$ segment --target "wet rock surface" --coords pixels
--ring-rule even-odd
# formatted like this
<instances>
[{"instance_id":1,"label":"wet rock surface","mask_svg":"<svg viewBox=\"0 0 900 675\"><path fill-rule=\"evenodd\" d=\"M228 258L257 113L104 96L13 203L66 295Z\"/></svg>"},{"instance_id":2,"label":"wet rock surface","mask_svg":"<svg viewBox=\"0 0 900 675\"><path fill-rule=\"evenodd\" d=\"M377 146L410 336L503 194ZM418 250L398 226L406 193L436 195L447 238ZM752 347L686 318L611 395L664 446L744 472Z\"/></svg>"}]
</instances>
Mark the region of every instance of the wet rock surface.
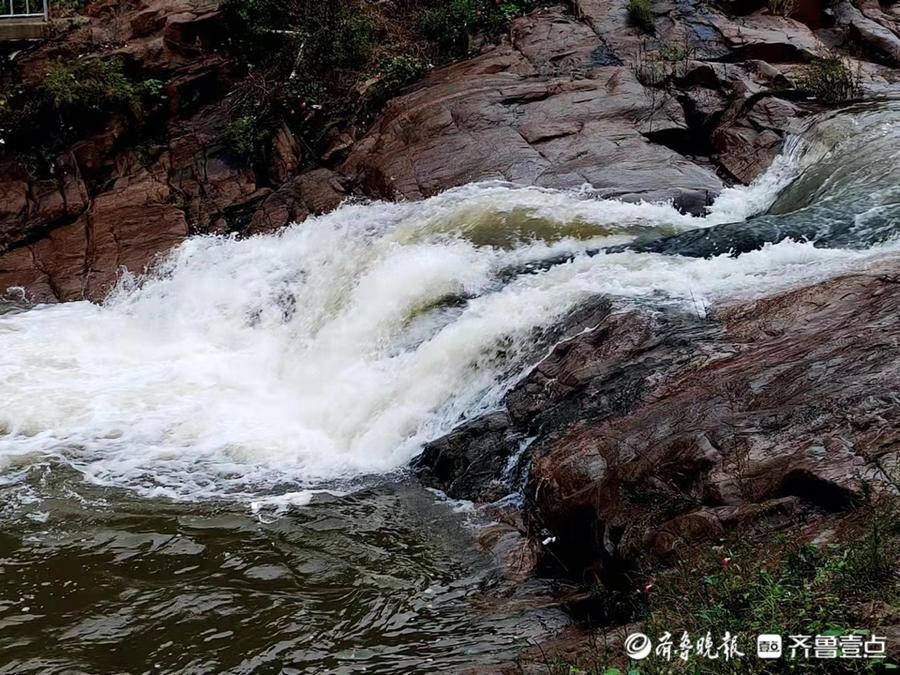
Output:
<instances>
[{"instance_id":1,"label":"wet rock surface","mask_svg":"<svg viewBox=\"0 0 900 675\"><path fill-rule=\"evenodd\" d=\"M229 57L217 48L226 37L218 3L152 1L115 12L114 3L93 3L85 30L97 41L117 45L108 53L166 79L167 118L152 142L135 147L118 119L53 159L50 177L12 160L0 165L0 291L14 286L33 302L101 300L124 271L140 272L193 233L258 235L333 209L347 198L420 199L457 185L488 178L551 188L588 188L594 195L629 200L670 200L684 212L701 213L724 185L756 179L782 149L784 137L818 106L796 90L797 71L829 45L855 48L866 84L890 81L897 63L896 20L879 6L843 2L834 9L815 2L797 2L790 17L771 16L761 5L725 11L695 2L654 3L656 36L645 36L629 24L625 0L574 0L572 8L546 7L513 22L507 40L437 70L391 102L367 130L342 130L323 156L312 156L288 127L278 128L266 167L238 161L224 148L230 117L226 93L241 85ZM493 521L478 536L506 578L518 582L549 568L579 582L611 581L647 560L663 563L679 551L716 542L744 528L824 536L820 523L854 508L900 464L900 265L895 260L857 273L719 309L709 316L658 308L622 309L599 297L572 314L542 339L557 346L504 398L502 410L473 420L428 445L412 467L421 480L456 499L471 500ZM746 252L788 238L830 246L867 246L882 240L885 228L864 231L809 190L795 219L786 205L748 223L726 224L630 246L632 250L700 257ZM60 45L51 43L23 57L24 76L37 78ZM896 627L898 618L875 611L872 626Z\"/></svg>"},{"instance_id":2,"label":"wet rock surface","mask_svg":"<svg viewBox=\"0 0 900 675\"><path fill-rule=\"evenodd\" d=\"M658 106L630 69L620 65L604 65L595 52L602 46L596 33L558 8L538 12L514 23L511 43L463 63L434 73L412 93L393 101L371 132L358 142L343 169L372 192L386 198L421 198L451 187L487 178L498 178L521 184L558 188L578 188L587 183L603 197L678 201L699 192L708 200L723 187L714 172L645 137L644 132L687 132L683 109L674 99Z\"/></svg>"},{"instance_id":3,"label":"wet rock surface","mask_svg":"<svg viewBox=\"0 0 900 675\"><path fill-rule=\"evenodd\" d=\"M455 498L488 502L503 497L508 487L504 480L507 466L522 439L516 435L512 428L512 422L508 414L502 412L483 417L460 427L450 434L426 446L420 456L414 461L413 466L423 480Z\"/></svg>"},{"instance_id":4,"label":"wet rock surface","mask_svg":"<svg viewBox=\"0 0 900 675\"><path fill-rule=\"evenodd\" d=\"M769 165L795 121L817 106L795 91L797 69L827 47L842 45L861 53L860 75L868 87L896 81L896 22L892 14L867 4L842 3L836 12L814 2L796 3L790 17L773 16L760 4L730 8L691 3L653 3L655 34L645 34L630 24L625 0L575 0L570 7L546 7L513 21L507 37L464 60L435 70L388 105L368 130L335 130L333 143L318 157L301 147L291 128L278 129L265 166L249 166L228 154L225 138L230 118L229 94L245 85L227 51L228 27L217 0L143 1L121 8L102 2L90 3L83 18L46 43L15 58L24 81L42 78L51 61L90 49L126 62L129 69L165 81L166 112L160 132L136 148L122 120L110 119L105 127L54 158L52 176L37 176L24 164L10 160L0 166L0 287L19 286L35 300L101 299L122 269L138 273L190 233L264 233L333 208L348 196L418 199L470 181L496 179L555 188L588 187L600 196L634 200L671 200L683 211L700 214L725 183L751 181ZM131 223L133 213L145 207L152 216L142 227ZM691 251L695 244L682 239L670 245Z\"/></svg>"},{"instance_id":5,"label":"wet rock surface","mask_svg":"<svg viewBox=\"0 0 900 675\"><path fill-rule=\"evenodd\" d=\"M532 439L523 460L530 467L525 484L527 528L533 541L545 543L543 558L562 563L566 573L579 580L586 575L609 579L643 560L664 560L678 549L713 542L748 525L760 531L810 524L861 503L867 490L884 488L900 456L900 373L897 369L900 319L900 267L895 258L860 272L752 301L721 307L711 316L637 310L611 312L595 329L562 343L505 398L503 413L471 422L462 433L435 442L433 448L454 448L457 457L486 444L499 451L493 420L502 419L504 438L514 434ZM457 496L472 495L466 482L467 468L433 452L422 457L423 464L441 467L441 485ZM504 466L494 452L493 467Z\"/></svg>"}]
</instances>

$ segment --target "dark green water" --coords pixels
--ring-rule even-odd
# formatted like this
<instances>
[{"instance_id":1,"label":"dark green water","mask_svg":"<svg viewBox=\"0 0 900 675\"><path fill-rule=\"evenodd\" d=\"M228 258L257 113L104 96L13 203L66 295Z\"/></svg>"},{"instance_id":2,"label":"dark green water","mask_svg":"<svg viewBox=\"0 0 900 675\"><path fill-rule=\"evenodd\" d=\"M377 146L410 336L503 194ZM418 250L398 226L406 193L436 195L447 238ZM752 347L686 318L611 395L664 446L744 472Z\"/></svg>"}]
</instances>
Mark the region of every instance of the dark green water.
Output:
<instances>
[{"instance_id":1,"label":"dark green water","mask_svg":"<svg viewBox=\"0 0 900 675\"><path fill-rule=\"evenodd\" d=\"M513 587L500 579L490 559L476 549L466 518L422 488L388 483L345 497L325 496L276 518L253 514L244 506L221 504L182 504L131 497L128 493L89 486L71 471L45 464L31 467L0 490L0 673L92 672L275 673L421 673L456 672L468 666L511 658L517 650L564 622L558 610L527 609L539 603L540 587Z\"/></svg>"}]
</instances>

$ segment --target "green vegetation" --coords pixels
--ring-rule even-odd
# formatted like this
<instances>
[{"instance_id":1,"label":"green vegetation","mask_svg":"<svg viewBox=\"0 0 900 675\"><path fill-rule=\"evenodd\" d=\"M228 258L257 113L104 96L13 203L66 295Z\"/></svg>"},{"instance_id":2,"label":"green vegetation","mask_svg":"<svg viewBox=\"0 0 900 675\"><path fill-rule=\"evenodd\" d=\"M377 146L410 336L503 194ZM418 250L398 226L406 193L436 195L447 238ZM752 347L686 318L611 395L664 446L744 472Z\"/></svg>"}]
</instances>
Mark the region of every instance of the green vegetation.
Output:
<instances>
[{"instance_id":1,"label":"green vegetation","mask_svg":"<svg viewBox=\"0 0 900 675\"><path fill-rule=\"evenodd\" d=\"M508 25L509 20L533 5L535 0L513 0L498 3L494 0L429 0L411 3L404 16L387 15L379 4L353 0L228 0L222 5L236 41L233 50L251 74L251 82L233 96L232 119L226 139L233 156L245 161L264 158L274 131L285 124L313 153L324 150L330 129L365 123L384 102L421 77L430 67L429 63L467 52L476 34L495 37Z\"/></svg>"},{"instance_id":2,"label":"green vegetation","mask_svg":"<svg viewBox=\"0 0 900 675\"><path fill-rule=\"evenodd\" d=\"M265 128L260 119L251 114L242 114L233 119L226 129L225 136L226 143L235 155L242 160L251 163L259 157L265 143L270 137L269 131Z\"/></svg>"},{"instance_id":3,"label":"green vegetation","mask_svg":"<svg viewBox=\"0 0 900 675\"><path fill-rule=\"evenodd\" d=\"M472 37L477 34L495 35L505 28L509 20L522 13L535 4L532 0L511 0L504 2L497 2L493 0L436 0L425 10L422 20L422 31L427 38L445 52L453 54L463 54L470 49Z\"/></svg>"},{"instance_id":4,"label":"green vegetation","mask_svg":"<svg viewBox=\"0 0 900 675\"><path fill-rule=\"evenodd\" d=\"M801 89L807 92L823 103L830 105L837 105L859 97L861 93L860 74L859 70L854 71L849 61L839 55L831 53L816 58L804 68L798 83Z\"/></svg>"},{"instance_id":5,"label":"green vegetation","mask_svg":"<svg viewBox=\"0 0 900 675\"><path fill-rule=\"evenodd\" d=\"M771 665L758 660L755 653L756 635L767 633L786 635L868 635L879 619L871 614L900 611L900 578L897 563L900 558L900 504L894 496L871 502L838 526L836 541L818 547L786 538L772 540L734 539L736 543L701 551L688 551L669 569L658 573L650 589L622 592L598 591L600 602L620 616L623 602L627 604L625 620L641 622L643 632L655 639L669 631L676 645L685 630L695 638L708 632L718 640L727 632L737 636L748 658L731 661L725 671L719 661L693 658L686 663L675 657L671 662L652 658L617 671L606 668L610 662L623 667L620 642L610 652L599 649L588 665L557 662L552 670L559 673L633 672L648 675L659 673L710 673L809 672L824 673L877 672L881 666L877 661L817 660L776 661ZM638 587L649 577L647 570L634 585Z\"/></svg>"},{"instance_id":6,"label":"green vegetation","mask_svg":"<svg viewBox=\"0 0 900 675\"><path fill-rule=\"evenodd\" d=\"M125 72L122 62L116 59L81 59L70 62L57 61L51 65L41 81L30 86L22 86L0 96L0 137L5 141L0 152L12 154L18 151L36 153L40 156L48 156L80 135L102 127L114 115L122 115L141 121L161 101L164 83L156 79L136 79Z\"/></svg>"},{"instance_id":7,"label":"green vegetation","mask_svg":"<svg viewBox=\"0 0 900 675\"><path fill-rule=\"evenodd\" d=\"M896 530L889 537L883 522L871 528L858 542L847 542L819 548L809 545L792 546L780 541L763 557L755 547L741 546L725 551L712 565L703 560L700 565L683 564L670 574L662 577L650 599L646 621L652 632L674 626L693 632L711 631L715 636L740 630L749 637L762 633L844 633L868 627L859 624L859 606L866 601L888 599L898 600L898 588L892 565L899 550Z\"/></svg>"},{"instance_id":8,"label":"green vegetation","mask_svg":"<svg viewBox=\"0 0 900 675\"><path fill-rule=\"evenodd\" d=\"M427 38L447 51L463 52L468 51L471 32L474 28L475 14L473 0L452 0L444 5L427 9L422 20L422 31Z\"/></svg>"},{"instance_id":9,"label":"green vegetation","mask_svg":"<svg viewBox=\"0 0 900 675\"><path fill-rule=\"evenodd\" d=\"M464 53L474 45L476 36L495 40L508 25L509 20L535 5L537 0L412 0L400 17L381 4L361 0L225 0L222 6L232 39L229 46L247 75L230 97L231 119L224 137L231 154L239 161L264 162L275 130L286 125L312 154L326 150L334 129L367 124L377 109L436 64ZM82 58L54 63L42 81L26 86L16 83L17 73L2 74L11 64L0 64L0 156L35 156L44 165L68 144L103 127L112 116L146 121L150 112L160 110L164 82L142 78L116 59ZM84 0L52 0L51 7L57 16L72 15L84 8Z\"/></svg>"},{"instance_id":10,"label":"green vegetation","mask_svg":"<svg viewBox=\"0 0 900 675\"><path fill-rule=\"evenodd\" d=\"M86 6L86 0L50 0L49 7L51 16L55 18L62 17L69 17L74 15L81 11Z\"/></svg>"},{"instance_id":11,"label":"green vegetation","mask_svg":"<svg viewBox=\"0 0 900 675\"><path fill-rule=\"evenodd\" d=\"M141 116L145 98L160 95L163 84L157 80L133 81L123 73L121 60L79 60L73 63L57 62L50 67L43 82L42 89L57 110L64 114L79 115L89 111L102 112L118 109L128 109L137 117Z\"/></svg>"},{"instance_id":12,"label":"green vegetation","mask_svg":"<svg viewBox=\"0 0 900 675\"><path fill-rule=\"evenodd\" d=\"M655 33L654 18L651 8L650 0L629 0L627 10L630 23L641 30L646 33Z\"/></svg>"},{"instance_id":13,"label":"green vegetation","mask_svg":"<svg viewBox=\"0 0 900 675\"><path fill-rule=\"evenodd\" d=\"M375 26L373 18L365 10L339 0L227 0L223 6L228 19L234 27L240 49L250 62L310 76L330 68L341 68L363 64L371 54L375 40Z\"/></svg>"},{"instance_id":14,"label":"green vegetation","mask_svg":"<svg viewBox=\"0 0 900 675\"><path fill-rule=\"evenodd\" d=\"M382 62L379 69L379 78L376 86L378 99L386 100L397 94L405 87L421 78L427 71L429 67L425 61L413 56L404 54L385 58Z\"/></svg>"},{"instance_id":15,"label":"green vegetation","mask_svg":"<svg viewBox=\"0 0 900 675\"><path fill-rule=\"evenodd\" d=\"M352 112L349 97L351 78L350 69L365 70L376 47L377 29L375 17L362 6L338 0L227 0L222 7L237 39L233 47L253 73L236 94L232 111L232 121L226 132L226 140L232 153L243 162L263 158L273 133L281 123L301 130L318 109L327 111L334 123L344 122Z\"/></svg>"}]
</instances>

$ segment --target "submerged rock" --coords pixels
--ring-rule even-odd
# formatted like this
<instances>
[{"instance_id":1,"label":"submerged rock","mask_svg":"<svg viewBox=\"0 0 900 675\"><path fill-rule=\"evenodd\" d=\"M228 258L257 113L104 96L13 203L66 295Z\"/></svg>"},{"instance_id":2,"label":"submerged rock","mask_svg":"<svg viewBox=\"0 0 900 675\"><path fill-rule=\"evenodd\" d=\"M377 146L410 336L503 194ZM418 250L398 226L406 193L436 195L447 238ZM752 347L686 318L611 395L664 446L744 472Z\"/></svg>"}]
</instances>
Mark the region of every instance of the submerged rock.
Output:
<instances>
[{"instance_id":1,"label":"submerged rock","mask_svg":"<svg viewBox=\"0 0 900 675\"><path fill-rule=\"evenodd\" d=\"M511 420L506 413L501 412L478 418L462 426L453 432L426 446L421 455L413 462L413 468L426 483L440 489L452 498L489 502L503 496L509 490L503 481L507 464L518 448L521 438L512 428Z\"/></svg>"},{"instance_id":2,"label":"submerged rock","mask_svg":"<svg viewBox=\"0 0 900 675\"><path fill-rule=\"evenodd\" d=\"M691 230L670 236L607 249L609 253L628 250L695 257L709 257L729 253L736 256L787 239L812 242L818 247L841 248L867 248L896 237L900 206L894 200L896 164L894 147L900 136L895 120L900 111L900 103L893 99L857 105L847 111L816 117L816 123L797 142L791 158L793 177L783 188L767 212L744 221Z\"/></svg>"}]
</instances>

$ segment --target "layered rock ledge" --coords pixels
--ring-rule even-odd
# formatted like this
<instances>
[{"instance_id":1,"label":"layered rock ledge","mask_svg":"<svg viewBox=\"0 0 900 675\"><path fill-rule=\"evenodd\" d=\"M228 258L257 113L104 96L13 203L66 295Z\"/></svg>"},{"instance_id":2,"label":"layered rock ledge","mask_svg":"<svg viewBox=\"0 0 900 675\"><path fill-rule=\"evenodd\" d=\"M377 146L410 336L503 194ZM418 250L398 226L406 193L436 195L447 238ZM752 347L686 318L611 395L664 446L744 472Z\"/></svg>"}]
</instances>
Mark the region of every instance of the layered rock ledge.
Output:
<instances>
[{"instance_id":1,"label":"layered rock ledge","mask_svg":"<svg viewBox=\"0 0 900 675\"><path fill-rule=\"evenodd\" d=\"M869 4L795 2L789 17L773 15L760 3L736 6L660 0L652 4L656 33L647 36L629 22L626 0L574 0L570 5L543 8L512 22L507 38L461 61L438 69L388 104L370 127L337 129L326 151L313 154L286 125L274 135L265 166L248 166L230 158L225 141L232 112L230 95L247 85L228 51L227 26L218 0L140 1L118 10L109 2L90 3L86 15L40 47L15 56L23 82L41 80L51 62L84 54L125 60L131 70L165 81L161 129L139 143L122 119L110 119L102 130L79 140L53 160L53 176L41 176L13 157L0 163L0 288L21 287L33 301L101 300L122 270L141 273L160 255L193 233L264 233L334 208L347 196L418 199L466 182L497 178L555 188L591 188L598 196L673 201L682 210L700 213L725 183L751 181L772 161L792 123L819 105L797 94L796 81L803 64L831 47L847 48L867 87L885 86L897 80L897 26L894 16Z\"/></svg>"},{"instance_id":2,"label":"layered rock ledge","mask_svg":"<svg viewBox=\"0 0 900 675\"><path fill-rule=\"evenodd\" d=\"M750 301L723 305L706 318L690 312L619 310L601 299L581 313L574 326L591 329L563 342L505 397L502 408L431 444L419 460L420 475L453 497L496 503L485 511L519 532L519 545L509 563L512 576L522 575L522 550L534 565L550 561L575 581L613 583L624 570L663 564L674 554L714 544L747 527L758 533L794 532L795 538L811 540L863 502L868 493L894 489L900 455L900 262L893 256L854 273ZM518 483L525 492L524 518L511 516L501 497Z\"/></svg>"}]
</instances>

